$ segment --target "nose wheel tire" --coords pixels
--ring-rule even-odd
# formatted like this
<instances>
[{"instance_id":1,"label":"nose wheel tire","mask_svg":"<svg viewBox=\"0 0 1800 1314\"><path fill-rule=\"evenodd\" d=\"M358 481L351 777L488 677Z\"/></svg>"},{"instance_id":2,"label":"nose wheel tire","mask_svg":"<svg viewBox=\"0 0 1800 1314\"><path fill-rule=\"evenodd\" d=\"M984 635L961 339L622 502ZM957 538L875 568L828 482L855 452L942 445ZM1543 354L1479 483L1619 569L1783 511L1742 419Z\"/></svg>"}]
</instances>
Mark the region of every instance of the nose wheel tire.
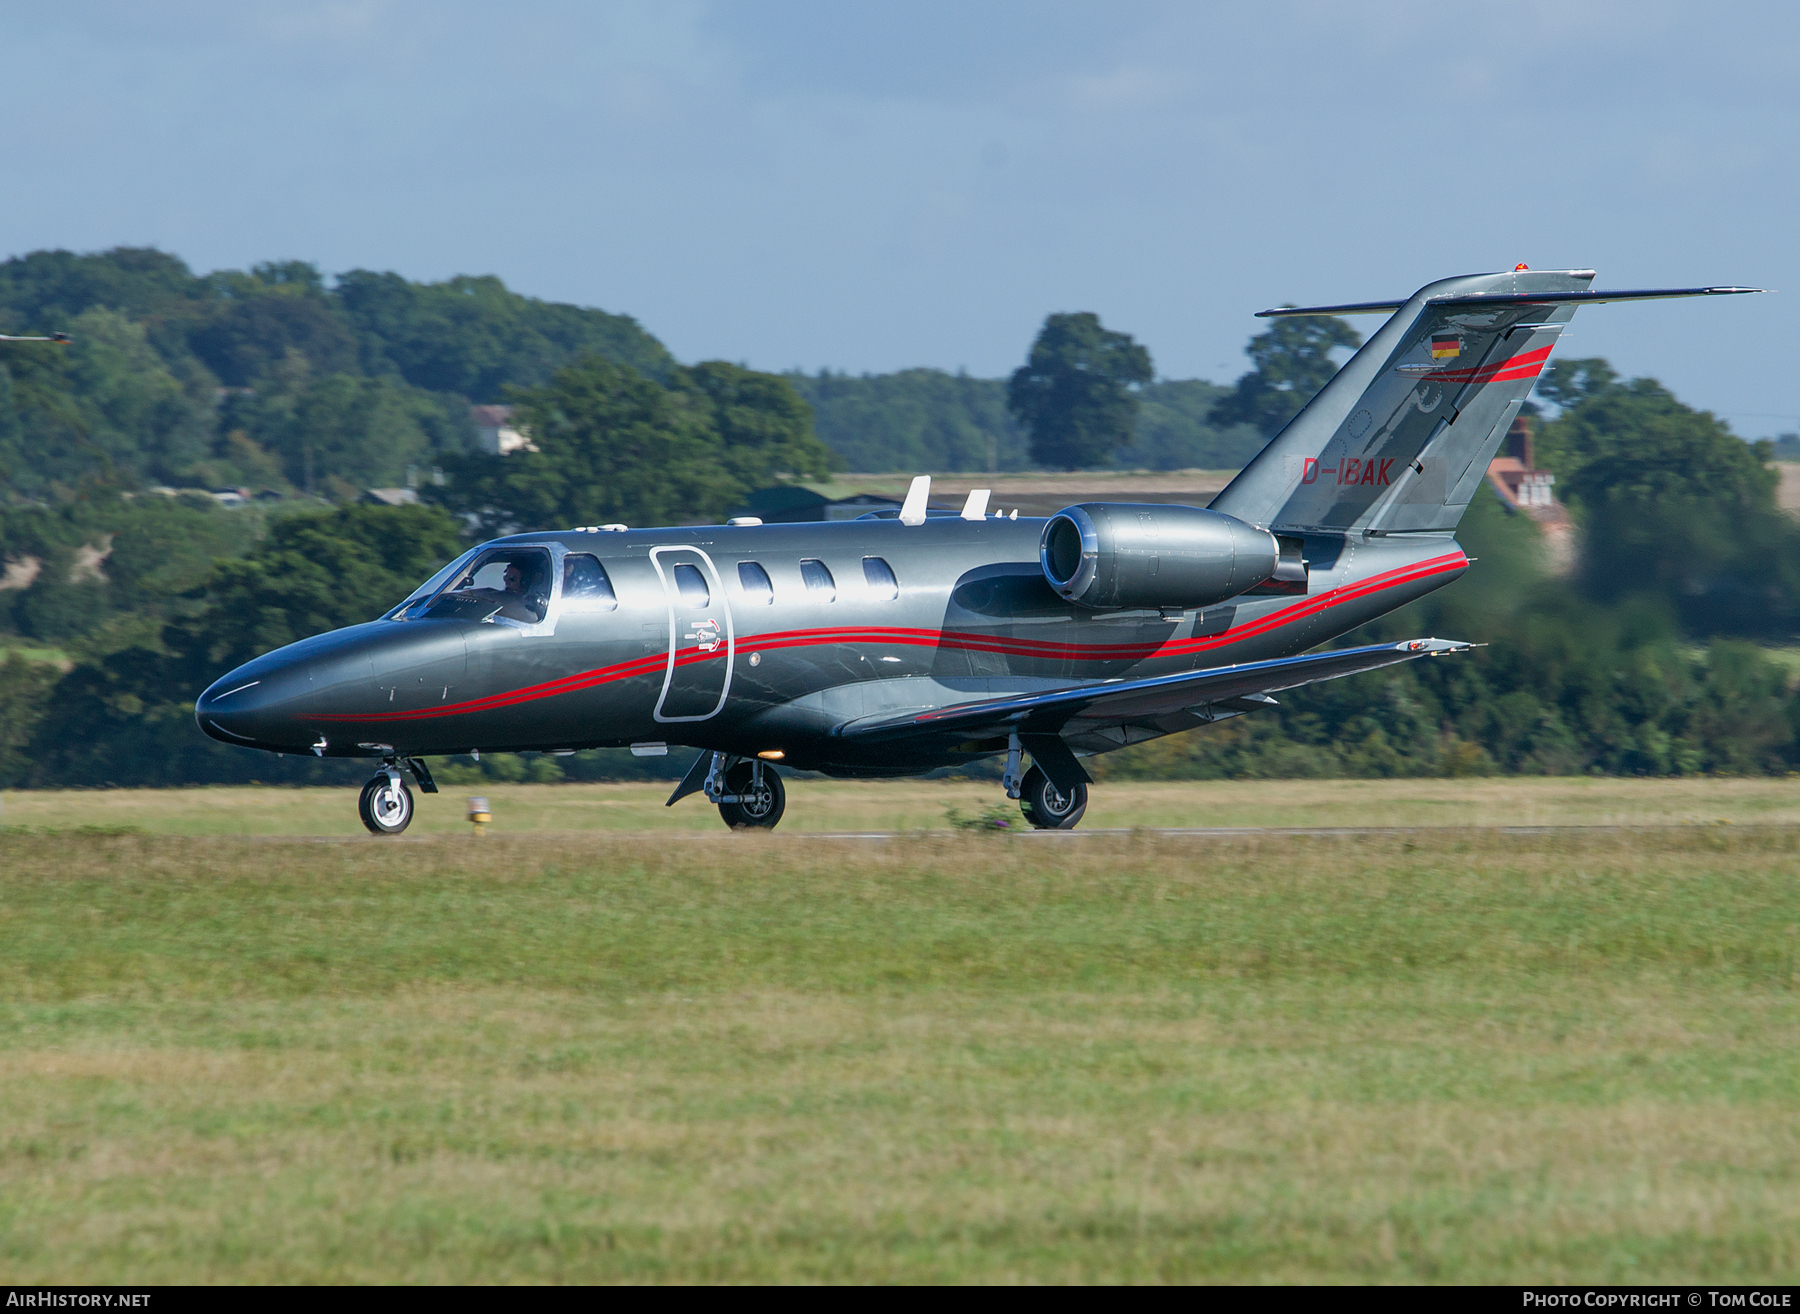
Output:
<instances>
[{"instance_id":1,"label":"nose wheel tire","mask_svg":"<svg viewBox=\"0 0 1800 1314\"><path fill-rule=\"evenodd\" d=\"M1031 826L1040 829L1074 829L1084 814L1089 799L1086 783L1077 784L1070 795L1060 793L1041 769L1035 765L1026 773L1021 785L1020 809Z\"/></svg>"},{"instance_id":2,"label":"nose wheel tire","mask_svg":"<svg viewBox=\"0 0 1800 1314\"><path fill-rule=\"evenodd\" d=\"M725 792L746 800L734 803L722 802L717 805L722 818L732 829L773 829L780 820L785 810L785 787L779 775L770 767L762 768L760 785L755 783L755 770L752 764L746 762L735 765L724 774Z\"/></svg>"},{"instance_id":3,"label":"nose wheel tire","mask_svg":"<svg viewBox=\"0 0 1800 1314\"><path fill-rule=\"evenodd\" d=\"M359 814L364 825L372 833L379 835L396 835L405 830L412 820L414 809L414 800L410 790L403 780L396 780L384 773L375 776L363 786L359 801Z\"/></svg>"}]
</instances>

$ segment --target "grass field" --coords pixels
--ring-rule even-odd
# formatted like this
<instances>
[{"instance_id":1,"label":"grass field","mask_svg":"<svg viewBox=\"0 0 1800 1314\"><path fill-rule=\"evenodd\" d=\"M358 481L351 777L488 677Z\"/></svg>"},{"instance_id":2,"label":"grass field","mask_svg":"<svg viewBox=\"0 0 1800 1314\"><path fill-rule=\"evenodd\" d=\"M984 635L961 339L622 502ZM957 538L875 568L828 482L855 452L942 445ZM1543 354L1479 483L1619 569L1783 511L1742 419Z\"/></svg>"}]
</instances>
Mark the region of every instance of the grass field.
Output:
<instances>
[{"instance_id":1,"label":"grass field","mask_svg":"<svg viewBox=\"0 0 1800 1314\"><path fill-rule=\"evenodd\" d=\"M1370 836L1100 837L1069 843L938 833L856 845L784 836L505 833L330 845L221 836L4 833L0 898L0 1282L668 1280L1794 1282L1800 1267L1800 826L1778 825L1545 834L1447 830ZM1270 785L1255 797L1220 788L1220 808L1301 810L1332 803L1327 786ZM1665 812L1780 812L1727 782L1715 801L1666 792ZM1599 817L1652 804L1629 792L1537 803ZM1475 784L1483 808L1518 799Z\"/></svg>"},{"instance_id":2,"label":"grass field","mask_svg":"<svg viewBox=\"0 0 1800 1314\"><path fill-rule=\"evenodd\" d=\"M1711 824L1720 822L1800 825L1800 781L1763 778L1734 779L1513 778L1497 780L1330 780L1311 782L1102 782L1093 788L1083 828L1255 826L1292 827ZM353 788L279 789L221 787L180 790L13 791L0 796L0 824L33 829L132 828L156 834L334 836L367 838L356 816ZM409 837L466 833L465 796L478 792L492 801L494 834L540 834L552 832L722 832L717 810L696 796L665 808L672 782L593 785L488 785L446 788L438 797L422 796ZM948 829L950 808L971 816L1004 800L999 784L991 781L859 782L792 781L781 834Z\"/></svg>"}]
</instances>

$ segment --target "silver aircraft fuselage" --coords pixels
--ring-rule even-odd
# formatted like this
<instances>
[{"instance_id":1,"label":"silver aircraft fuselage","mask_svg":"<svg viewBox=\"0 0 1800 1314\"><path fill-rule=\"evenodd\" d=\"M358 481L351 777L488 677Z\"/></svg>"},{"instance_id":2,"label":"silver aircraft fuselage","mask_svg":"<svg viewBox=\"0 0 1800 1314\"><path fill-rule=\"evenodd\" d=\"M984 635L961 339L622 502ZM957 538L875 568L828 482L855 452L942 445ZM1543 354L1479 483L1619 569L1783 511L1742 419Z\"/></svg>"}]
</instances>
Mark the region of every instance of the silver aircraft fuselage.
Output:
<instances>
[{"instance_id":1,"label":"silver aircraft fuselage","mask_svg":"<svg viewBox=\"0 0 1800 1314\"><path fill-rule=\"evenodd\" d=\"M1039 558L1044 519L935 516L918 525L883 518L803 524L521 534L484 545L461 560L498 546L540 548L552 558L542 617L409 616L406 603L381 619L305 640L257 658L213 683L196 703L199 726L222 742L286 753L369 758L675 744L743 757L778 752L789 766L848 776L906 776L996 753L1005 741L862 742L844 732L859 721L1074 685L1133 680L1290 656L1334 638L1461 576L1469 561L1450 533L1380 537L1355 532L1306 535L1310 578L1303 596L1240 596L1201 610L1090 612L1063 600L1046 580ZM570 555L596 557L611 585L611 606L572 596ZM1078 754L1119 747L1133 736L1096 725L1069 744ZM1199 714L1161 723L1161 734L1215 718Z\"/></svg>"}]
</instances>

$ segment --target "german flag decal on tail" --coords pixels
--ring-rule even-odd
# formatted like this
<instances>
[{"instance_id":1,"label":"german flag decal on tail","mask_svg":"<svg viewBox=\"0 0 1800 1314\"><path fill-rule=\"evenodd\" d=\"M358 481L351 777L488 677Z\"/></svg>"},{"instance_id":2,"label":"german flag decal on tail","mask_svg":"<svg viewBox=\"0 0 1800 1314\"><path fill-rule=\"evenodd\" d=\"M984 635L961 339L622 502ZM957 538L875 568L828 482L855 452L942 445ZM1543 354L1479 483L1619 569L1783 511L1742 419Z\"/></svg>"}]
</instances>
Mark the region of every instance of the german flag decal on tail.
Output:
<instances>
[{"instance_id":1,"label":"german flag decal on tail","mask_svg":"<svg viewBox=\"0 0 1800 1314\"><path fill-rule=\"evenodd\" d=\"M1450 359L1461 355L1462 343L1461 335L1454 333L1433 334L1431 342L1431 353L1434 360Z\"/></svg>"}]
</instances>

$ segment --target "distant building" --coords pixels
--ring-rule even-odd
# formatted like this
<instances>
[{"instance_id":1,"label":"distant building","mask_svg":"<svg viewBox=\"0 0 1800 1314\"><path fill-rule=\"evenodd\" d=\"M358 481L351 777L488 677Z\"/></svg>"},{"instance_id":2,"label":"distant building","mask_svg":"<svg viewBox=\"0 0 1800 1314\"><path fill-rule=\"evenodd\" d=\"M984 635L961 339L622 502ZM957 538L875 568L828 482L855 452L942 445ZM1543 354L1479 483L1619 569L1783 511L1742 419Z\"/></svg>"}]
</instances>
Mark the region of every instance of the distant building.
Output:
<instances>
[{"instance_id":1,"label":"distant building","mask_svg":"<svg viewBox=\"0 0 1800 1314\"><path fill-rule=\"evenodd\" d=\"M1506 436L1500 453L1489 463L1488 477L1496 492L1510 509L1529 512L1538 508L1561 508L1551 490L1555 483L1554 473L1535 468L1532 434L1527 417L1521 415L1515 418Z\"/></svg>"},{"instance_id":2,"label":"distant building","mask_svg":"<svg viewBox=\"0 0 1800 1314\"><path fill-rule=\"evenodd\" d=\"M767 524L852 520L869 513L887 510L897 511L902 503L894 499L867 493L834 500L801 486L783 485L756 490L746 497L741 507L731 512L732 516L754 517Z\"/></svg>"},{"instance_id":3,"label":"distant building","mask_svg":"<svg viewBox=\"0 0 1800 1314\"><path fill-rule=\"evenodd\" d=\"M1574 559L1573 523L1566 509L1554 496L1555 476L1551 471L1536 469L1530 424L1527 417L1521 415L1515 418L1506 436L1500 453L1490 463L1486 476L1504 506L1511 512L1525 515L1539 524L1544 534L1553 569L1562 574L1572 567Z\"/></svg>"},{"instance_id":4,"label":"distant building","mask_svg":"<svg viewBox=\"0 0 1800 1314\"><path fill-rule=\"evenodd\" d=\"M471 406L471 416L476 428L479 449L493 455L507 455L516 450L537 450L524 432L512 425L513 406L508 405L489 404Z\"/></svg>"},{"instance_id":5,"label":"distant building","mask_svg":"<svg viewBox=\"0 0 1800 1314\"><path fill-rule=\"evenodd\" d=\"M902 503L898 500L878 495L864 493L826 502L823 519L829 521L852 520L869 513L883 511L899 512Z\"/></svg>"},{"instance_id":6,"label":"distant building","mask_svg":"<svg viewBox=\"0 0 1800 1314\"><path fill-rule=\"evenodd\" d=\"M403 488L373 488L365 490L361 499L364 503L382 506L396 507L421 504L417 489L401 487Z\"/></svg>"}]
</instances>

